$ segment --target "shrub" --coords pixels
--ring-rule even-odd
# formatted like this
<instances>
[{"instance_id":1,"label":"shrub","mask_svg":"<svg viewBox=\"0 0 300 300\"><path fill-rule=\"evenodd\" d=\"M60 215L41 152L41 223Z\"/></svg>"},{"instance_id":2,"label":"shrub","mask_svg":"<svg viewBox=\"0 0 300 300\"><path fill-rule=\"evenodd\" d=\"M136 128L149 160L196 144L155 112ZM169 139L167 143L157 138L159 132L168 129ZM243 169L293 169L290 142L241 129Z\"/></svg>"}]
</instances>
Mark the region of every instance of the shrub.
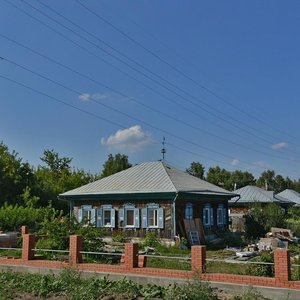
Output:
<instances>
[{"instance_id":1,"label":"shrub","mask_svg":"<svg viewBox=\"0 0 300 300\"><path fill-rule=\"evenodd\" d=\"M235 300L267 300L269 299L265 297L260 293L252 287L250 287L240 296L236 296L232 299Z\"/></svg>"},{"instance_id":2,"label":"shrub","mask_svg":"<svg viewBox=\"0 0 300 300\"><path fill-rule=\"evenodd\" d=\"M274 276L274 267L273 265L255 264L250 264L246 269L246 274L256 276L265 276L270 277ZM260 256L251 261L264 262L269 263L273 263L274 261L274 257L273 253L263 252L261 252Z\"/></svg>"},{"instance_id":3,"label":"shrub","mask_svg":"<svg viewBox=\"0 0 300 300\"><path fill-rule=\"evenodd\" d=\"M159 245L160 243L159 239L155 231L148 231L142 244L142 246L147 247L155 247Z\"/></svg>"}]
</instances>

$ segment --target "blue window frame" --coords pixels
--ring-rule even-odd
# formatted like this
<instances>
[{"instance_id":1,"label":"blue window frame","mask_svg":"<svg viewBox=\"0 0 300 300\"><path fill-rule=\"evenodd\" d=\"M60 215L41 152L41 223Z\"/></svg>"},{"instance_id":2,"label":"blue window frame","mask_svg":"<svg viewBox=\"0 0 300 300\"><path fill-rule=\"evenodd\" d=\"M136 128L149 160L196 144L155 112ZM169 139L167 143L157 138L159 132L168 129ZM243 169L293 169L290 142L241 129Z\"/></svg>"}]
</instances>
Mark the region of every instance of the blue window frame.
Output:
<instances>
[{"instance_id":1,"label":"blue window frame","mask_svg":"<svg viewBox=\"0 0 300 300\"><path fill-rule=\"evenodd\" d=\"M203 210L203 223L204 227L208 228L214 225L214 220L213 209L211 205L211 204L208 203L204 205Z\"/></svg>"},{"instance_id":2,"label":"blue window frame","mask_svg":"<svg viewBox=\"0 0 300 300\"><path fill-rule=\"evenodd\" d=\"M185 206L185 219L188 220L192 220L193 218L193 204L191 203L187 203Z\"/></svg>"},{"instance_id":3,"label":"blue window frame","mask_svg":"<svg viewBox=\"0 0 300 300\"><path fill-rule=\"evenodd\" d=\"M225 226L223 225L227 224L226 215L227 217L226 209L224 205L225 204L219 204L217 208L217 225L220 226Z\"/></svg>"}]
</instances>

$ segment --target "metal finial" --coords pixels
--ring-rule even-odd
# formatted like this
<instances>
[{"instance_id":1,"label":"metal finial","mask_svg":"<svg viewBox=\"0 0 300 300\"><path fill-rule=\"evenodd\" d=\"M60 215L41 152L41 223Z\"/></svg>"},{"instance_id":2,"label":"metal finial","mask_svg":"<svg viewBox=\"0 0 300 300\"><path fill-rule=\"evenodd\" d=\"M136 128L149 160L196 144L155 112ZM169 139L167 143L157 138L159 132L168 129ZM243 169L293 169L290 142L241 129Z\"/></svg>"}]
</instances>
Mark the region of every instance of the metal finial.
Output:
<instances>
[{"instance_id":1,"label":"metal finial","mask_svg":"<svg viewBox=\"0 0 300 300\"><path fill-rule=\"evenodd\" d=\"M163 137L162 146L164 147L161 149L162 157L163 155L162 160L164 163L166 150L165 147L165 137Z\"/></svg>"}]
</instances>

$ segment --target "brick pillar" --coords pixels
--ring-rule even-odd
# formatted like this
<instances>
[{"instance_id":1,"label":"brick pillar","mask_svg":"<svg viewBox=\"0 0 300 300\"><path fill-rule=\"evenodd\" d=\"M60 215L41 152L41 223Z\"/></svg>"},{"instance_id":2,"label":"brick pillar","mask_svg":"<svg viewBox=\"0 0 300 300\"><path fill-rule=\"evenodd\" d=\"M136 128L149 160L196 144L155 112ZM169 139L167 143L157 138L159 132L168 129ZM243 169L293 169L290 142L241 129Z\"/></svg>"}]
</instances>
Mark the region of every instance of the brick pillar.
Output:
<instances>
[{"instance_id":1,"label":"brick pillar","mask_svg":"<svg viewBox=\"0 0 300 300\"><path fill-rule=\"evenodd\" d=\"M206 246L192 246L191 249L191 263L192 271L196 271L201 273L205 272L206 254Z\"/></svg>"},{"instance_id":2,"label":"brick pillar","mask_svg":"<svg viewBox=\"0 0 300 300\"><path fill-rule=\"evenodd\" d=\"M35 235L33 234L23 234L22 251L22 259L25 260L33 260L35 255L35 251L33 250L35 247Z\"/></svg>"},{"instance_id":3,"label":"brick pillar","mask_svg":"<svg viewBox=\"0 0 300 300\"><path fill-rule=\"evenodd\" d=\"M124 266L127 268L134 268L138 267L138 244L136 243L126 243L125 246L125 261Z\"/></svg>"},{"instance_id":4,"label":"brick pillar","mask_svg":"<svg viewBox=\"0 0 300 300\"><path fill-rule=\"evenodd\" d=\"M25 225L21 227L21 234L23 237L24 234L28 234L28 226L25 226Z\"/></svg>"},{"instance_id":5,"label":"brick pillar","mask_svg":"<svg viewBox=\"0 0 300 300\"><path fill-rule=\"evenodd\" d=\"M82 254L79 252L83 251L83 237L79 235L71 235L70 237L69 244L70 242L69 251L69 259L70 265L74 265L73 266L79 263L82 263Z\"/></svg>"},{"instance_id":6,"label":"brick pillar","mask_svg":"<svg viewBox=\"0 0 300 300\"><path fill-rule=\"evenodd\" d=\"M275 279L282 282L285 281L289 281L291 277L290 262L290 251L285 249L276 249L274 252L274 263L275 275Z\"/></svg>"}]
</instances>

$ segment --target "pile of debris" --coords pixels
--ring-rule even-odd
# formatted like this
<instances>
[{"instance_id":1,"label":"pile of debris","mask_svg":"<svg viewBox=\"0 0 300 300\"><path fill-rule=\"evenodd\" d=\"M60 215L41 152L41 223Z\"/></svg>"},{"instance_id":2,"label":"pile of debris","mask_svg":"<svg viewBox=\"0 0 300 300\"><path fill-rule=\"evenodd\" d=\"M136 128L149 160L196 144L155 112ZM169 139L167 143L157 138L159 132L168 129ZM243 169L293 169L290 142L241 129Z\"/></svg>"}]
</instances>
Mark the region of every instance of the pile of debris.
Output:
<instances>
[{"instance_id":1,"label":"pile of debris","mask_svg":"<svg viewBox=\"0 0 300 300\"><path fill-rule=\"evenodd\" d=\"M271 251L277 248L288 248L288 244L290 243L297 244L299 243L299 238L293 236L291 230L283 228L279 228L271 227L271 232L267 233L266 237L265 238L261 238L258 243L258 248L260 251L265 250Z\"/></svg>"}]
</instances>

